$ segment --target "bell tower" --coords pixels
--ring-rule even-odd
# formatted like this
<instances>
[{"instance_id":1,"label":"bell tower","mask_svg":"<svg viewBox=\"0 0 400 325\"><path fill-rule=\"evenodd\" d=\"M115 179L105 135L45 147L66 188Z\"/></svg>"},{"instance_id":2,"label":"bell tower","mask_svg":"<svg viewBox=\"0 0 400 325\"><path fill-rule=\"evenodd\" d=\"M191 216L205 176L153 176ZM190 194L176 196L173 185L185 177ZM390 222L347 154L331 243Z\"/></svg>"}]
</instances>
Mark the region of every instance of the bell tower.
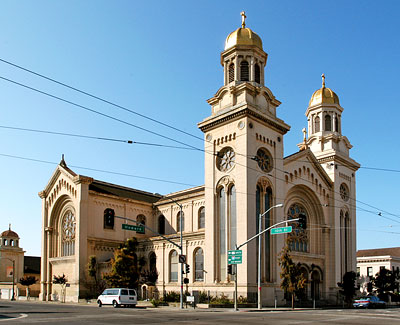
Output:
<instances>
[{"instance_id":1,"label":"bell tower","mask_svg":"<svg viewBox=\"0 0 400 325\"><path fill-rule=\"evenodd\" d=\"M268 55L264 52L261 38L246 25L246 17L243 11L241 27L230 33L226 39L224 50L221 54L221 64L223 68L223 85L208 102L211 107L211 115L197 125L205 134L205 194L206 206L205 241L206 245L205 268L208 272L206 282L218 284L217 288L226 294L230 289L233 293L233 279L228 275L227 260L227 253L258 232L257 216L271 206L282 202L284 197L284 186L278 184L283 178L283 135L291 128L276 116L276 110L281 103L265 85L265 76L264 71ZM238 295L243 295L251 301L256 297L257 262L256 255L257 249L256 240L241 248L243 255L243 263L238 266ZM275 259L271 258L273 243L269 236L263 243L262 276L263 282L271 282L279 280ZM263 227L283 218L283 210L274 209L269 215Z\"/></svg>"},{"instance_id":2,"label":"bell tower","mask_svg":"<svg viewBox=\"0 0 400 325\"><path fill-rule=\"evenodd\" d=\"M352 255L356 252L356 181L355 172L359 169L360 165L350 157L350 149L353 147L347 137L342 134L342 114L344 109L340 106L339 99L336 93L325 86L325 75L322 73L322 87L314 92L310 100L306 113L308 124L308 139L304 138L303 144L299 144L300 149L308 146L334 183L332 205L335 228L334 242L330 243L335 249L335 261L336 273L338 277L335 281L340 282L344 273L356 269L356 257Z\"/></svg>"}]
</instances>

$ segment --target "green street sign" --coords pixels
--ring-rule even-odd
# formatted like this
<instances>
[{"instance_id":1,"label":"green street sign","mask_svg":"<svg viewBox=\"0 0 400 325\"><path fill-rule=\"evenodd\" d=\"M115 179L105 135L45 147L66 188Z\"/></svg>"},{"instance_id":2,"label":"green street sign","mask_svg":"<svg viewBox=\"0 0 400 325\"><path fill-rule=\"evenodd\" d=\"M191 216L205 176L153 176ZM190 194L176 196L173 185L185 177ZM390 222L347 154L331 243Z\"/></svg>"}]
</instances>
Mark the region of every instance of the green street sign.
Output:
<instances>
[{"instance_id":1,"label":"green street sign","mask_svg":"<svg viewBox=\"0 0 400 325\"><path fill-rule=\"evenodd\" d=\"M122 224L122 229L127 230L135 231L139 233L145 233L145 228L143 226L133 225L126 224Z\"/></svg>"},{"instance_id":2,"label":"green street sign","mask_svg":"<svg viewBox=\"0 0 400 325\"><path fill-rule=\"evenodd\" d=\"M287 226L289 227L280 227L271 229L271 234L276 234L291 233L292 231L292 226Z\"/></svg>"},{"instance_id":3,"label":"green street sign","mask_svg":"<svg viewBox=\"0 0 400 325\"><path fill-rule=\"evenodd\" d=\"M240 250L228 250L228 264L242 264L242 251Z\"/></svg>"}]
</instances>

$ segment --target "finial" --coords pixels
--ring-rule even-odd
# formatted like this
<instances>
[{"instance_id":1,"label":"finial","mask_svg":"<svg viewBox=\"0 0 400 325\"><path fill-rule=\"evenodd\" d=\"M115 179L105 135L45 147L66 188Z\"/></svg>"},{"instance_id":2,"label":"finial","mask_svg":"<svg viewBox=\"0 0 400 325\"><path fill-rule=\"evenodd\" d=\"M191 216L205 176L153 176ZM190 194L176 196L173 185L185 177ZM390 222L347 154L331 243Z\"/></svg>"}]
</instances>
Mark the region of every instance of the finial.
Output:
<instances>
[{"instance_id":1,"label":"finial","mask_svg":"<svg viewBox=\"0 0 400 325\"><path fill-rule=\"evenodd\" d=\"M321 75L322 79L322 88L325 88L325 75L323 74Z\"/></svg>"},{"instance_id":2,"label":"finial","mask_svg":"<svg viewBox=\"0 0 400 325\"><path fill-rule=\"evenodd\" d=\"M9 229L11 232L11 223L9 223Z\"/></svg>"},{"instance_id":3,"label":"finial","mask_svg":"<svg viewBox=\"0 0 400 325\"><path fill-rule=\"evenodd\" d=\"M247 18L245 14L245 11L243 11L240 13L242 17L242 28L245 28L245 19Z\"/></svg>"},{"instance_id":4,"label":"finial","mask_svg":"<svg viewBox=\"0 0 400 325\"><path fill-rule=\"evenodd\" d=\"M307 133L306 128L304 128L302 129L303 135L303 140L305 144L306 142L306 135Z\"/></svg>"},{"instance_id":5,"label":"finial","mask_svg":"<svg viewBox=\"0 0 400 325\"><path fill-rule=\"evenodd\" d=\"M60 162L60 166L65 167L67 167L67 165L64 159L64 154L62 154L62 158Z\"/></svg>"}]
</instances>

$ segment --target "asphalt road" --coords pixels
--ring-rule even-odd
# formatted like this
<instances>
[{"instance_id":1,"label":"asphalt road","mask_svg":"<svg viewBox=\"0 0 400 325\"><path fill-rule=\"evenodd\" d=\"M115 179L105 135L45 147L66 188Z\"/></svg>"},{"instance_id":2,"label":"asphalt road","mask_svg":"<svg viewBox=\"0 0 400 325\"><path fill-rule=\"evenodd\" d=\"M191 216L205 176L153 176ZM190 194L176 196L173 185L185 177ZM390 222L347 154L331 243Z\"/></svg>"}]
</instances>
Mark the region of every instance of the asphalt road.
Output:
<instances>
[{"instance_id":1,"label":"asphalt road","mask_svg":"<svg viewBox=\"0 0 400 325\"><path fill-rule=\"evenodd\" d=\"M247 309L236 312L228 309L200 310L187 309L183 310L169 307L163 308L113 308L108 306L100 308L95 305L50 303L38 302L25 302L17 301L13 302L0 300L0 324L70 324L189 324L218 324L222 325L229 324L278 324L360 324L364 325L373 324L400 324L400 308L393 308L374 310L353 310L329 309L325 310L301 309L292 311L284 309L266 309L262 311Z\"/></svg>"}]
</instances>

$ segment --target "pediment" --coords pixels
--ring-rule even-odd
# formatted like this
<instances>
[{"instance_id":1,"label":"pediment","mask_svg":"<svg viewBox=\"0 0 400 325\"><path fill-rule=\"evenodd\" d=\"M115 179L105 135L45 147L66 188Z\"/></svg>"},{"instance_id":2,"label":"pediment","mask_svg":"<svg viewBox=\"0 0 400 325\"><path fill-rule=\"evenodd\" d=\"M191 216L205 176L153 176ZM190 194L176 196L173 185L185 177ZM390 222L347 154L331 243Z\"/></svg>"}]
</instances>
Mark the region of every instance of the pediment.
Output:
<instances>
[{"instance_id":1,"label":"pediment","mask_svg":"<svg viewBox=\"0 0 400 325\"><path fill-rule=\"evenodd\" d=\"M333 187L333 183L331 179L319 162L313 153L310 149L306 149L291 155L284 158L284 168L285 172L290 172L291 166L297 162L301 161L306 163L311 172L320 177L324 182L327 187L331 188Z\"/></svg>"},{"instance_id":2,"label":"pediment","mask_svg":"<svg viewBox=\"0 0 400 325\"><path fill-rule=\"evenodd\" d=\"M75 179L78 175L66 166L63 166L59 164L56 168L46 186L44 190L38 194L41 197L47 197L54 187L61 178L65 178L72 183L74 182L74 177Z\"/></svg>"}]
</instances>

